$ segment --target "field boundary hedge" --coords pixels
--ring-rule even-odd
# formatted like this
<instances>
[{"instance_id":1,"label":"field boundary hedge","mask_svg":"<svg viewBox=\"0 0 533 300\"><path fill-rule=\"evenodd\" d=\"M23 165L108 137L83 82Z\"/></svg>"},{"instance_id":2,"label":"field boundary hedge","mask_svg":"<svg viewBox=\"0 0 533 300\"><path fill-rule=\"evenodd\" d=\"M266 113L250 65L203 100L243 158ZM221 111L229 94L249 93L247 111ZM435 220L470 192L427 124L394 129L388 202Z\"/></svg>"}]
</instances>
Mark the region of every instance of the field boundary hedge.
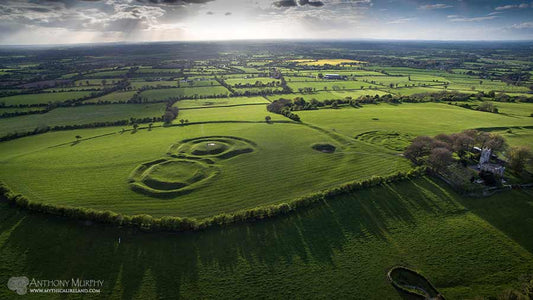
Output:
<instances>
[{"instance_id":1,"label":"field boundary hedge","mask_svg":"<svg viewBox=\"0 0 533 300\"><path fill-rule=\"evenodd\" d=\"M80 220L89 220L105 224L136 228L146 231L168 231L175 232L204 230L208 228L240 223L250 223L292 213L304 208L326 201L343 194L388 183L412 179L423 175L427 172L425 167L419 167L406 172L399 172L385 177L375 176L365 180L348 182L344 184L283 203L257 207L238 211L231 214L221 214L202 219L182 217L166 216L157 218L147 214L135 215L126 215L107 210L98 210L87 208L49 204L32 201L21 194L14 193L5 183L0 182L0 200L20 208L33 212L44 213Z\"/></svg>"}]
</instances>

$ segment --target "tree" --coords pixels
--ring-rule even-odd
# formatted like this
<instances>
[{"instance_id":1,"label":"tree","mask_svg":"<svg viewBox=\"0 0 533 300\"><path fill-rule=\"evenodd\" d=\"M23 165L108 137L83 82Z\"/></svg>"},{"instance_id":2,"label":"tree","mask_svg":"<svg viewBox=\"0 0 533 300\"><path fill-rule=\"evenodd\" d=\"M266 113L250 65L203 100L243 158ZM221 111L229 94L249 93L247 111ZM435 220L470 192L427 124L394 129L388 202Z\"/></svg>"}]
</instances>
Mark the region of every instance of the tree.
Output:
<instances>
[{"instance_id":1,"label":"tree","mask_svg":"<svg viewBox=\"0 0 533 300\"><path fill-rule=\"evenodd\" d=\"M76 135L75 137L78 142L82 137L80 135Z\"/></svg>"},{"instance_id":2,"label":"tree","mask_svg":"<svg viewBox=\"0 0 533 300\"><path fill-rule=\"evenodd\" d=\"M492 102L486 101L479 105L477 109L477 110L481 111L497 113L498 111L497 109Z\"/></svg>"},{"instance_id":3,"label":"tree","mask_svg":"<svg viewBox=\"0 0 533 300\"><path fill-rule=\"evenodd\" d=\"M163 116L163 120L165 124L169 124L174 120L175 116L171 111L166 111L164 115Z\"/></svg>"},{"instance_id":4,"label":"tree","mask_svg":"<svg viewBox=\"0 0 533 300\"><path fill-rule=\"evenodd\" d=\"M185 120L184 119L180 119L180 123L183 125L185 122Z\"/></svg>"},{"instance_id":5,"label":"tree","mask_svg":"<svg viewBox=\"0 0 533 300\"><path fill-rule=\"evenodd\" d=\"M521 173L529 162L531 165L532 156L533 158L532 153L530 149L526 147L522 146L518 146L520 147L512 147L509 152L508 155L509 163L509 167L513 170L518 173Z\"/></svg>"},{"instance_id":6,"label":"tree","mask_svg":"<svg viewBox=\"0 0 533 300\"><path fill-rule=\"evenodd\" d=\"M148 127L148 131L151 131L152 129L153 123L149 123Z\"/></svg>"},{"instance_id":7,"label":"tree","mask_svg":"<svg viewBox=\"0 0 533 300\"><path fill-rule=\"evenodd\" d=\"M139 124L137 123L133 123L133 127L134 131L138 131L137 130L139 126Z\"/></svg>"},{"instance_id":8,"label":"tree","mask_svg":"<svg viewBox=\"0 0 533 300\"><path fill-rule=\"evenodd\" d=\"M507 144L503 136L496 134L493 133L489 135L489 139L488 140L485 144L485 146L493 150L493 152L500 151L502 151L507 148Z\"/></svg>"},{"instance_id":9,"label":"tree","mask_svg":"<svg viewBox=\"0 0 533 300\"><path fill-rule=\"evenodd\" d=\"M431 152L429 156L428 161L429 165L436 171L440 171L453 162L452 153L451 151L445 148L434 148Z\"/></svg>"},{"instance_id":10,"label":"tree","mask_svg":"<svg viewBox=\"0 0 533 300\"><path fill-rule=\"evenodd\" d=\"M416 163L420 163L421 157L428 155L431 149L430 146L434 140L430 137L426 136L420 136L415 138L412 142L406 149L404 153L404 156L409 159Z\"/></svg>"},{"instance_id":11,"label":"tree","mask_svg":"<svg viewBox=\"0 0 533 300\"><path fill-rule=\"evenodd\" d=\"M265 119L266 123L270 123L271 121L271 117L270 116L266 116Z\"/></svg>"},{"instance_id":12,"label":"tree","mask_svg":"<svg viewBox=\"0 0 533 300\"><path fill-rule=\"evenodd\" d=\"M468 134L464 132L462 133L454 134L453 136L454 140L453 145L453 150L457 152L460 157L463 157L464 154L472 148L475 142L474 138Z\"/></svg>"},{"instance_id":13,"label":"tree","mask_svg":"<svg viewBox=\"0 0 533 300\"><path fill-rule=\"evenodd\" d=\"M102 82L101 80L102 85L104 85L105 86L107 82L107 80L106 79L102 79Z\"/></svg>"}]
</instances>

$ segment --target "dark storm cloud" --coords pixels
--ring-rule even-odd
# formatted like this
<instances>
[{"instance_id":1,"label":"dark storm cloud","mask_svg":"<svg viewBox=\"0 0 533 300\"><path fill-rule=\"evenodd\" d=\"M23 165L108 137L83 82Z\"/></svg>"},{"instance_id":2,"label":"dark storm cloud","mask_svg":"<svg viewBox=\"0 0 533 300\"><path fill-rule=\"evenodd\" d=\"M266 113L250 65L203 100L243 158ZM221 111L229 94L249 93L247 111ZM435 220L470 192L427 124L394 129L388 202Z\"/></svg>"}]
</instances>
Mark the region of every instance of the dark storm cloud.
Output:
<instances>
[{"instance_id":1,"label":"dark storm cloud","mask_svg":"<svg viewBox=\"0 0 533 300\"><path fill-rule=\"evenodd\" d=\"M297 3L296 0L281 0L273 2L275 3L272 4L277 7L292 7L310 5L308 6L319 7L324 6L324 4L322 1L318 1L300 0Z\"/></svg>"},{"instance_id":2,"label":"dark storm cloud","mask_svg":"<svg viewBox=\"0 0 533 300\"><path fill-rule=\"evenodd\" d=\"M320 7L324 5L324 3L320 1L315 1L303 0L299 0L299 5L309 5L315 7Z\"/></svg>"},{"instance_id":3,"label":"dark storm cloud","mask_svg":"<svg viewBox=\"0 0 533 300\"><path fill-rule=\"evenodd\" d=\"M281 0L279 1L275 1L273 4L274 6L279 7L293 7L297 6L297 4L295 0Z\"/></svg>"}]
</instances>

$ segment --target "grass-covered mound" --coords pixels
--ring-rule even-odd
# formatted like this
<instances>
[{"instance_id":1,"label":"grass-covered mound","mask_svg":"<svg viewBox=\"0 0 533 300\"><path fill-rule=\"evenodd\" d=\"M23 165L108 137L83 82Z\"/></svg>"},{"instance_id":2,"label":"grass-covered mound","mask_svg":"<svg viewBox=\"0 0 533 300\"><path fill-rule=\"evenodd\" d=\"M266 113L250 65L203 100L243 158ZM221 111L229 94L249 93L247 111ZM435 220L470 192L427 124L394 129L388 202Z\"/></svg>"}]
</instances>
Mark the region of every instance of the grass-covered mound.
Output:
<instances>
[{"instance_id":1,"label":"grass-covered mound","mask_svg":"<svg viewBox=\"0 0 533 300\"><path fill-rule=\"evenodd\" d=\"M417 272L404 267L395 267L389 271L387 275L392 284L397 288L402 291L408 294L421 297L421 299L445 299L439 293L433 285L423 276Z\"/></svg>"},{"instance_id":2,"label":"grass-covered mound","mask_svg":"<svg viewBox=\"0 0 533 300\"><path fill-rule=\"evenodd\" d=\"M192 191L192 190L201 186L214 177L217 173L216 167L212 166L207 166L201 162L188 160L175 160L159 159L153 161L141 164L134 170L130 176L130 187L135 191L149 195L158 197L169 196L173 196Z\"/></svg>"},{"instance_id":3,"label":"grass-covered mound","mask_svg":"<svg viewBox=\"0 0 533 300\"><path fill-rule=\"evenodd\" d=\"M151 131L140 129L134 134L120 134L121 127L54 132L0 143L0 161L2 168L0 179L14 191L27 196L30 200L52 205L63 205L101 210L109 210L126 215L145 214L156 217L171 216L203 218L225 213L231 213L260 206L279 204L351 181L365 180L373 176L385 176L401 171L408 171L411 167L409 162L388 150L353 140L348 146L321 131L299 124L275 123L218 123L214 124L194 124L186 126L154 127ZM201 181L201 188L195 188L191 193L180 193L158 197L133 191L127 178L139 165L159 159L174 160L193 160L209 166L216 166L220 172L213 180ZM193 155L190 151L195 142L213 141L229 145L227 150L219 154ZM334 153L325 154L312 149L310 145L316 143L328 143L338 147ZM79 143L72 145L76 135L84 137ZM249 151L253 151L235 156L234 150Z\"/></svg>"},{"instance_id":4,"label":"grass-covered mound","mask_svg":"<svg viewBox=\"0 0 533 300\"><path fill-rule=\"evenodd\" d=\"M317 143L312 145L312 148L317 151L327 153L331 153L335 152L336 148L334 145L327 143Z\"/></svg>"},{"instance_id":5,"label":"grass-covered mound","mask_svg":"<svg viewBox=\"0 0 533 300\"><path fill-rule=\"evenodd\" d=\"M391 150L399 151L403 151L409 144L413 138L413 136L407 133L403 133L394 131L369 131L356 135L355 139L370 143L384 147Z\"/></svg>"},{"instance_id":6,"label":"grass-covered mound","mask_svg":"<svg viewBox=\"0 0 533 300\"><path fill-rule=\"evenodd\" d=\"M208 136L206 137L202 137L184 140L177 144L172 145L168 153L172 156L182 158L186 158L199 159L203 158L214 159L228 159L241 154L253 152L256 146L256 145L253 141L243 138L227 136Z\"/></svg>"},{"instance_id":7,"label":"grass-covered mound","mask_svg":"<svg viewBox=\"0 0 533 300\"><path fill-rule=\"evenodd\" d=\"M201 143L196 143L193 147L192 145L191 153L194 155L212 155L221 153L227 150L230 146L225 143L220 141L208 141Z\"/></svg>"}]
</instances>

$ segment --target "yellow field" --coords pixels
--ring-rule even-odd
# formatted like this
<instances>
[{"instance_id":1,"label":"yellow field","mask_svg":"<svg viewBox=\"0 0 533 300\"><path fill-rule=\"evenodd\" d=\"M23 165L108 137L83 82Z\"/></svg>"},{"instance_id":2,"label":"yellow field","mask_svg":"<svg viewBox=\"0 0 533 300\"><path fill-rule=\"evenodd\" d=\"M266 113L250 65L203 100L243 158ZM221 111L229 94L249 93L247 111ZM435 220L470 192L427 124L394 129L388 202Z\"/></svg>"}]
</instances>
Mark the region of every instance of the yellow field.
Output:
<instances>
[{"instance_id":1,"label":"yellow field","mask_svg":"<svg viewBox=\"0 0 533 300\"><path fill-rule=\"evenodd\" d=\"M293 62L297 62L301 65L314 66L322 66L327 64L332 65L338 65L342 64L355 63L359 64L362 63L366 63L366 62L354 60L346 59L321 59L317 60L307 59L297 59L295 60L290 60Z\"/></svg>"}]
</instances>

